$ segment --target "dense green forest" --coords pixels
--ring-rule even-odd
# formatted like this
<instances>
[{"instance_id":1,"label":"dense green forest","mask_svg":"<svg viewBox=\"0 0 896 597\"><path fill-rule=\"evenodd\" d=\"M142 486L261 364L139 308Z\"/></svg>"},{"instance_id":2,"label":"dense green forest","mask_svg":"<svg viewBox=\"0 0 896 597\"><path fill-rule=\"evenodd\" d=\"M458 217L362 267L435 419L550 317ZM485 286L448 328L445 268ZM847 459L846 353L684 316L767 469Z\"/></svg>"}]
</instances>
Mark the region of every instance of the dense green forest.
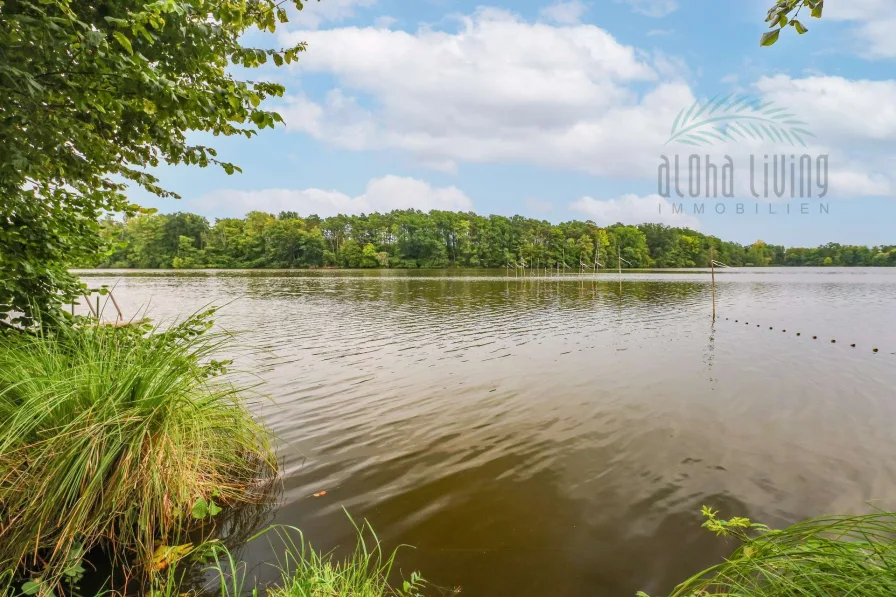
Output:
<instances>
[{"instance_id":1,"label":"dense green forest","mask_svg":"<svg viewBox=\"0 0 896 597\"><path fill-rule=\"evenodd\" d=\"M314 215L303 218L293 211L275 215L253 211L244 218L221 218L212 223L200 215L185 213L140 215L123 221L109 217L101 222L102 234L111 247L101 262L84 265L121 268L284 268L323 267L376 268L502 267L519 263L531 267L554 267L563 262L568 268L591 267L596 257L606 267L617 267L616 250L633 267L708 267L712 257L731 266L896 266L896 246L868 247L831 244L816 248L787 248L759 242L744 246L689 230L656 224L598 226L591 222L572 221L559 224L517 216L509 217L440 211L397 210L389 213L321 218Z\"/></svg>"}]
</instances>

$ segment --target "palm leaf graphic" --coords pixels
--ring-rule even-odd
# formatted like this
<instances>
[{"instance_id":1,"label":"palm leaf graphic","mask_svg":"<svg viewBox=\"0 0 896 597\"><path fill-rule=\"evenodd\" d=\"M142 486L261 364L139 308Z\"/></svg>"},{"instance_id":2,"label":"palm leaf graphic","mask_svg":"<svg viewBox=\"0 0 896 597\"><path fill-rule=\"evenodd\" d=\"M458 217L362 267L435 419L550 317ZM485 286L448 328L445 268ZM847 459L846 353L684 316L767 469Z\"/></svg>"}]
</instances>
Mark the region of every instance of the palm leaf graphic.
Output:
<instances>
[{"instance_id":1,"label":"palm leaf graphic","mask_svg":"<svg viewBox=\"0 0 896 597\"><path fill-rule=\"evenodd\" d=\"M704 102L698 100L688 108L682 109L673 123L670 137L665 144L675 142L695 146L713 145L719 142L735 142L747 140L763 140L807 147L804 137L816 137L803 127L808 125L799 119L785 107L774 107L773 102L765 102L755 97L733 94L723 97L716 96Z\"/></svg>"}]
</instances>

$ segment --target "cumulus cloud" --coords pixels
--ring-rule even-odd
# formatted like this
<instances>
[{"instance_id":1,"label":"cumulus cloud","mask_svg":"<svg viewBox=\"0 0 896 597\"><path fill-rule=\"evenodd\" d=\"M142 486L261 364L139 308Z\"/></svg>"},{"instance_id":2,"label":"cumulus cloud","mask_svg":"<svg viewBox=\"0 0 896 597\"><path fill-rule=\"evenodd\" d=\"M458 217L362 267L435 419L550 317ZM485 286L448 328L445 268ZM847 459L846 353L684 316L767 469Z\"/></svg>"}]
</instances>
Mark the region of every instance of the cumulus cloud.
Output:
<instances>
[{"instance_id":1,"label":"cumulus cloud","mask_svg":"<svg viewBox=\"0 0 896 597\"><path fill-rule=\"evenodd\" d=\"M289 7L290 21L294 24L304 28L315 29L327 22L338 22L355 17L359 8L366 8L374 5L377 0L327 0L323 2L308 1L304 3L302 11L295 11Z\"/></svg>"},{"instance_id":2,"label":"cumulus cloud","mask_svg":"<svg viewBox=\"0 0 896 597\"><path fill-rule=\"evenodd\" d=\"M857 52L865 58L874 59L891 59L896 58L896 36L892 35L896 27L896 17L892 13L893 4L891 0L848 0L850 1L832 2L829 6L825 6L824 19L854 22L856 26L853 32L854 46Z\"/></svg>"},{"instance_id":3,"label":"cumulus cloud","mask_svg":"<svg viewBox=\"0 0 896 597\"><path fill-rule=\"evenodd\" d=\"M646 223L660 223L674 226L690 228L695 230L699 229L699 220L695 217L686 213L676 213L671 202L660 195L652 195L641 197L634 194L627 194L617 198L605 200L597 200L591 197L585 196L570 204L570 209L586 216L597 224L603 226L610 225L620 222L630 225Z\"/></svg>"},{"instance_id":4,"label":"cumulus cloud","mask_svg":"<svg viewBox=\"0 0 896 597\"><path fill-rule=\"evenodd\" d=\"M303 215L315 214L325 217L341 214L354 214L390 211L396 209L406 209L462 211L472 210L472 202L463 192L455 187L436 188L421 180L390 175L369 181L364 194L354 197L335 190L309 189L269 189L245 191L237 190L221 190L197 199L197 207L206 210L213 210L235 216L241 216L250 211L262 211L272 213L283 211L295 211Z\"/></svg>"},{"instance_id":5,"label":"cumulus cloud","mask_svg":"<svg viewBox=\"0 0 896 597\"><path fill-rule=\"evenodd\" d=\"M755 86L765 98L798 114L801 119L809 122L813 132L823 141L896 141L896 80L852 80L834 76L815 76L799 79L781 75L761 78Z\"/></svg>"},{"instance_id":6,"label":"cumulus cloud","mask_svg":"<svg viewBox=\"0 0 896 597\"><path fill-rule=\"evenodd\" d=\"M313 48L296 67L299 74L324 74L335 82L323 96L291 95L279 109L290 131L302 132L331 145L358 151L398 148L418 163L445 172L454 172L464 163L512 162L611 177L655 180L659 155L692 153L689 147L667 143L672 122L697 99L686 81L687 65L673 56L646 52L621 43L606 31L591 25L527 21L509 11L481 9L461 18L456 32L422 28L415 32L370 27L290 32L283 39L288 43L307 38ZM831 154L831 180L856 181L839 189L841 196L891 195L894 185L893 142L896 138L896 81L853 80L822 75L793 78L784 75L739 83L752 94L790 109L816 136L807 152ZM718 159L729 153L742 168L750 156L803 150L775 143L746 140L733 145L718 144L704 151ZM858 13L845 11L840 18L857 18Z\"/></svg>"},{"instance_id":7,"label":"cumulus cloud","mask_svg":"<svg viewBox=\"0 0 896 597\"><path fill-rule=\"evenodd\" d=\"M603 174L626 173L643 168L666 139L667 131L679 108L694 100L688 85L670 76L676 64L666 59L658 61L616 41L608 32L591 25L558 26L527 22L510 12L482 8L464 19L459 31L450 32L422 29L414 33L371 28L352 28L289 33L286 43L307 39L312 49L299 65L300 72L323 73L336 77L339 85L318 101L301 95L289 97L281 111L290 130L305 132L325 142L353 149L399 148L413 153L422 163L524 161ZM635 87L645 81L655 84L645 92ZM668 80L660 81L660 70Z\"/></svg>"},{"instance_id":8,"label":"cumulus cloud","mask_svg":"<svg viewBox=\"0 0 896 597\"><path fill-rule=\"evenodd\" d=\"M382 28L389 29L398 22L397 18L390 16L386 15L377 17L374 21L374 26L377 28Z\"/></svg>"},{"instance_id":9,"label":"cumulus cloud","mask_svg":"<svg viewBox=\"0 0 896 597\"><path fill-rule=\"evenodd\" d=\"M588 8L584 3L578 0L571 0L557 2L541 9L540 14L543 19L560 24L568 25L577 24Z\"/></svg>"}]
</instances>

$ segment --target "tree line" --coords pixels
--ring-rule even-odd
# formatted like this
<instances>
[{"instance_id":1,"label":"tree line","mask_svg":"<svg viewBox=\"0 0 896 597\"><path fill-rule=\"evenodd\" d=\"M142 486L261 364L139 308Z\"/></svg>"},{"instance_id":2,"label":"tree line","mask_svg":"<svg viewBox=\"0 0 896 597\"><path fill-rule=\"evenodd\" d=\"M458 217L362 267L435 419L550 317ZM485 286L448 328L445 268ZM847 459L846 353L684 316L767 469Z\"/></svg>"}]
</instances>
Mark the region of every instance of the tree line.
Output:
<instances>
[{"instance_id":1,"label":"tree line","mask_svg":"<svg viewBox=\"0 0 896 597\"><path fill-rule=\"evenodd\" d=\"M759 241L745 246L687 229L655 224L598 226L590 221L573 221L556 224L536 219L444 211L395 210L391 212L322 218L312 214L304 218L291 211L276 215L254 211L241 218L220 218L211 223L204 217L193 213L145 214L123 219L108 217L100 222L102 235L110 247L100 259L82 265L109 268L305 268L328 267L359 268L531 267L568 268L593 267L596 260L604 267L616 267L619 255L625 267L689 268L709 266L711 258L732 266L896 266L896 246L871 247L830 244L815 248L788 248Z\"/></svg>"}]
</instances>

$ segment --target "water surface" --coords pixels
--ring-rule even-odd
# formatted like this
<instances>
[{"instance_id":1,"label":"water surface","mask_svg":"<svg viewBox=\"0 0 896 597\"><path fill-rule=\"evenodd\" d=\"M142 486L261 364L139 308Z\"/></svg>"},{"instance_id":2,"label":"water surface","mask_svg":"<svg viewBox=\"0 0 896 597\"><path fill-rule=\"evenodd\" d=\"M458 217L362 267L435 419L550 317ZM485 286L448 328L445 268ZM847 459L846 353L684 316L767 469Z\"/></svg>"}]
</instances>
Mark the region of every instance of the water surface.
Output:
<instances>
[{"instance_id":1,"label":"water surface","mask_svg":"<svg viewBox=\"0 0 896 597\"><path fill-rule=\"evenodd\" d=\"M896 269L754 269L717 272L717 319L712 319L712 291L708 271L653 272L519 279L502 271L244 272L101 272L87 276L88 284L115 284L115 296L128 315L148 307L153 318L182 317L206 305L230 303L217 320L228 329L246 331L239 343L265 349L241 363L267 381L264 390L275 400L257 408L282 441L283 491L258 524L280 523L300 526L318 549L350 546L354 533L342 509L371 522L387 545L413 544L399 559L402 571L421 570L429 580L472 596L617 596L643 590L655 596L728 553L732 546L701 529L700 507L706 503L728 516L749 516L779 526L813 515L896 506L896 395ZM276 573L259 563L273 560L269 545L257 541L242 552L257 579L272 580Z\"/></svg>"}]
</instances>

